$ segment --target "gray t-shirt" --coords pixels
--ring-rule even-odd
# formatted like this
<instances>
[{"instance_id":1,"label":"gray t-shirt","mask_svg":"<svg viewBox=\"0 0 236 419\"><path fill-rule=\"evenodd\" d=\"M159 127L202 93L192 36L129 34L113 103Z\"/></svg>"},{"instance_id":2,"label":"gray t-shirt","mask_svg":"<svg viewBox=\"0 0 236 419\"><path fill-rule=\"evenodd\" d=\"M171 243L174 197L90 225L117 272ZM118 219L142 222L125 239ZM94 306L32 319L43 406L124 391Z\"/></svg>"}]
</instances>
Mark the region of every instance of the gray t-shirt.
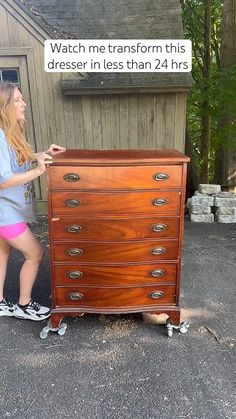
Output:
<instances>
[{"instance_id":1,"label":"gray t-shirt","mask_svg":"<svg viewBox=\"0 0 236 419\"><path fill-rule=\"evenodd\" d=\"M23 222L31 222L36 220L36 215L35 194L34 185L32 181L20 185L11 187L6 189L0 189L0 226L8 225ZM26 172L31 168L31 162L28 161L21 165L18 163L14 149L10 146L2 129L0 127L0 184L5 182L11 178L14 174Z\"/></svg>"}]
</instances>

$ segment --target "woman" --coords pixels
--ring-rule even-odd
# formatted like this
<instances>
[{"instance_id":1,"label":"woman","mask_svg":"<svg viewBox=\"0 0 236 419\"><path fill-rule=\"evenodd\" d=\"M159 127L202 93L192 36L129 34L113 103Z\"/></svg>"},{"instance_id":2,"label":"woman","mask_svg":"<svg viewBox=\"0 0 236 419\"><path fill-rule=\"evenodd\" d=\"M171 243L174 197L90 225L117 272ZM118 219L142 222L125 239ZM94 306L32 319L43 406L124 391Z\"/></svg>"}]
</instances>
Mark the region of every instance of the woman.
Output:
<instances>
[{"instance_id":1,"label":"woman","mask_svg":"<svg viewBox=\"0 0 236 419\"><path fill-rule=\"evenodd\" d=\"M35 195L32 181L44 173L47 165L51 160L54 151L62 151L66 149L53 144L45 153L33 153L24 136L25 103L19 90L15 85L5 82L0 82L0 316L14 316L18 318L29 319L37 321L42 320L50 316L50 309L32 300L31 293L44 252L39 242L29 229L27 223L35 220ZM3 291L8 261L12 248L19 250L24 255L25 259L20 272L20 293L18 303L14 305L3 296ZM31 161L36 161L38 166L31 168Z\"/></svg>"}]
</instances>

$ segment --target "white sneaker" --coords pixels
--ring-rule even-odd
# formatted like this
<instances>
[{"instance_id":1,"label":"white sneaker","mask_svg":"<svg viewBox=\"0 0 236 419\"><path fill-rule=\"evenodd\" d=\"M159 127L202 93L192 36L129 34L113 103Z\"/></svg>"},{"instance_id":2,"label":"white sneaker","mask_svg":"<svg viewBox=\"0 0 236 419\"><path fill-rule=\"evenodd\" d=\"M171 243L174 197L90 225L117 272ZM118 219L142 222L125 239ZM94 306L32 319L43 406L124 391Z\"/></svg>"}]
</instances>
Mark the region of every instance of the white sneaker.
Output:
<instances>
[{"instance_id":1,"label":"white sneaker","mask_svg":"<svg viewBox=\"0 0 236 419\"><path fill-rule=\"evenodd\" d=\"M15 318L28 319L35 321L40 321L45 319L49 317L50 315L50 308L41 305L35 301L31 301L28 305L23 307L18 304L15 305L14 314Z\"/></svg>"},{"instance_id":2,"label":"white sneaker","mask_svg":"<svg viewBox=\"0 0 236 419\"><path fill-rule=\"evenodd\" d=\"M14 311L15 305L7 300L8 299L3 298L3 299L0 303L0 316L14 316Z\"/></svg>"}]
</instances>

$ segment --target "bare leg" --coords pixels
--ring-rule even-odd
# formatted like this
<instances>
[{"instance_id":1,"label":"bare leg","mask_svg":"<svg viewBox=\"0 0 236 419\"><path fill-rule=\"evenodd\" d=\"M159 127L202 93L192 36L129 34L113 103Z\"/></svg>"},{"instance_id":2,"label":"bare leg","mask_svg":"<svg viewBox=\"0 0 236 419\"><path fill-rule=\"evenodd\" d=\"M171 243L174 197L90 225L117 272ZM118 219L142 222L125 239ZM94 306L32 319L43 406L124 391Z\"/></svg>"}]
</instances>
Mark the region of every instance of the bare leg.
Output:
<instances>
[{"instance_id":1,"label":"bare leg","mask_svg":"<svg viewBox=\"0 0 236 419\"><path fill-rule=\"evenodd\" d=\"M3 297L3 291L5 280L7 268L8 260L11 252L11 248L10 245L5 241L6 240L0 239L0 301L2 301Z\"/></svg>"},{"instance_id":2,"label":"bare leg","mask_svg":"<svg viewBox=\"0 0 236 419\"><path fill-rule=\"evenodd\" d=\"M39 266L44 254L44 251L39 242L28 228L24 233L17 237L8 241L9 245L18 250L24 255L26 260L22 266L20 273L20 289L19 304L24 305L28 304L30 302L32 289L38 272Z\"/></svg>"}]
</instances>

